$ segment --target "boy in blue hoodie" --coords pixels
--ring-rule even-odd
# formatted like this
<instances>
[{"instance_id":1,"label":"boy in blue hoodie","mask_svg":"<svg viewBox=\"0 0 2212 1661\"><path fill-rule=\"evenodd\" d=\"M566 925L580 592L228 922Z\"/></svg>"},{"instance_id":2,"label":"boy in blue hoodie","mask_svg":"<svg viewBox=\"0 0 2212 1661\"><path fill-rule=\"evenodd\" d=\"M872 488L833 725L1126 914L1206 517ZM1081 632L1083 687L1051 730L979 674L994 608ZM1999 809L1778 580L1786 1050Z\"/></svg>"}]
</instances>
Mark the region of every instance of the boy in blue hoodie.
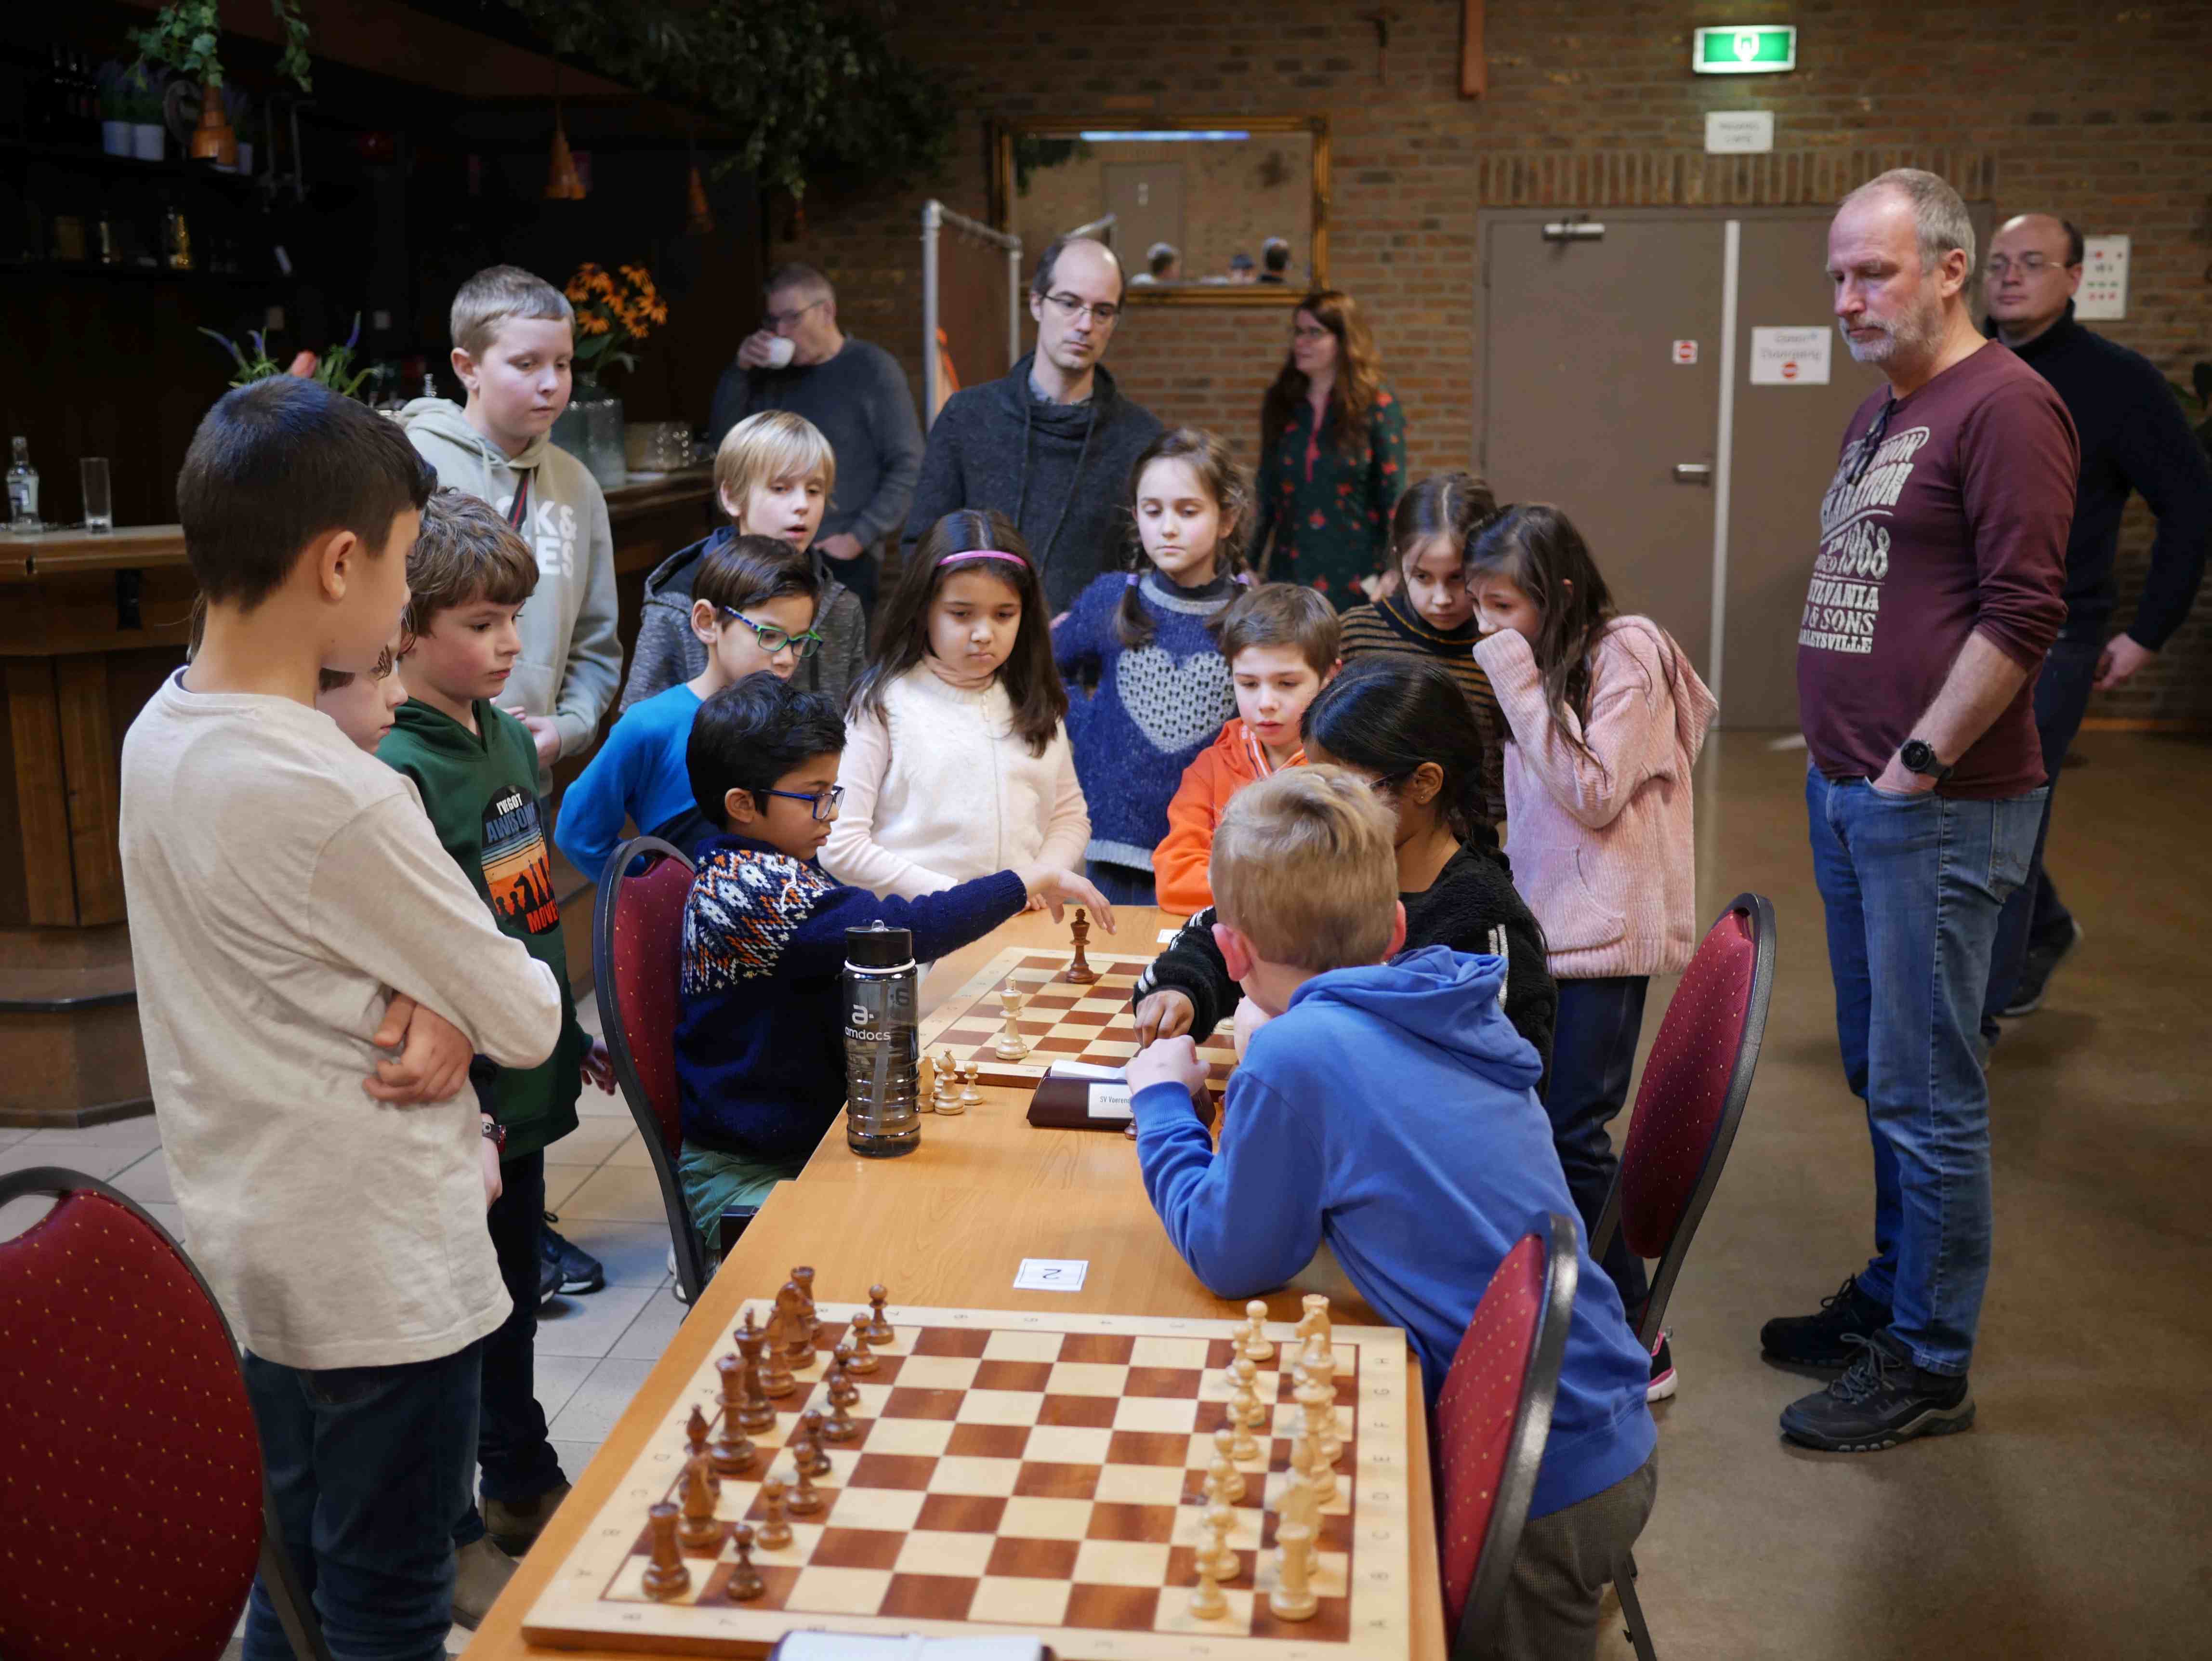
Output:
<instances>
[{"instance_id":1,"label":"boy in blue hoodie","mask_svg":"<svg viewBox=\"0 0 2212 1661\"><path fill-rule=\"evenodd\" d=\"M775 1182L797 1177L846 1100L842 977L848 928L880 923L912 931L915 958L925 963L978 940L1041 897L1058 920L1063 903L1086 905L1110 934L1113 910L1085 879L1040 863L1015 867L908 902L836 883L816 862L836 819L844 721L836 703L763 671L708 697L693 720L685 758L700 813L723 832L702 850L684 914L676 1044L682 1134L679 1169L694 1226L711 1247L723 1212L757 1208Z\"/></svg>"},{"instance_id":2,"label":"boy in blue hoodie","mask_svg":"<svg viewBox=\"0 0 2212 1661\"><path fill-rule=\"evenodd\" d=\"M1504 960L1431 946L1389 961L1404 942L1389 812L1357 776L1329 765L1287 770L1241 791L1224 812L1210 859L1218 941L1231 973L1269 1020L1255 1031L1226 1094L1219 1154L1189 1107L1206 1074L1188 1036L1155 1042L1127 1068L1144 1183L1174 1244L1202 1281L1218 1296L1238 1300L1285 1283L1327 1242L1362 1298L1384 1319L1404 1329L1420 1360L1431 1408L1497 1264L1543 1212L1576 1214L1534 1088L1541 1062L1499 1009ZM1619 1297L1585 1244L1551 1427L1495 1646L1501 1656L1590 1657L1607 1565L1640 1534L1656 1494L1655 1427L1645 1400L1650 1360L1629 1329Z\"/></svg>"}]
</instances>

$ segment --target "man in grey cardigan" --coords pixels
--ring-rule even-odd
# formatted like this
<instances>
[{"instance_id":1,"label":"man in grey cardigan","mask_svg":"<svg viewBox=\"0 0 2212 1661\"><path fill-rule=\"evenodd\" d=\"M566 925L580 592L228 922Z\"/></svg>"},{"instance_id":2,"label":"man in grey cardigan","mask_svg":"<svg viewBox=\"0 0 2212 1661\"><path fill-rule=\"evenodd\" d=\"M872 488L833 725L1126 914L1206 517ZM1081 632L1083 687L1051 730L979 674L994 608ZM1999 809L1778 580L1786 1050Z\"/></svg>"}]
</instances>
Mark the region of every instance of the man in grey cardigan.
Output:
<instances>
[{"instance_id":1,"label":"man in grey cardigan","mask_svg":"<svg viewBox=\"0 0 2212 1661\"><path fill-rule=\"evenodd\" d=\"M772 272L766 288L768 313L762 327L742 342L735 362L720 377L713 403L708 441L716 445L737 422L763 410L783 409L803 417L824 434L836 459L836 484L816 545L838 579L872 611L877 591L877 547L904 524L922 459L923 441L911 390L896 361L882 348L842 332L838 323L835 289L818 269L793 262Z\"/></svg>"},{"instance_id":2,"label":"man in grey cardigan","mask_svg":"<svg viewBox=\"0 0 2212 1661\"><path fill-rule=\"evenodd\" d=\"M1137 456L1163 425L1150 411L1122 398L1099 362L1110 341L1123 301L1123 275L1111 250L1090 239L1062 239L1045 249L1032 279L1029 306L1037 326L1037 346L1004 377L953 394L931 429L903 542L909 550L942 515L963 508L996 508L1014 521L1042 576L1051 611L1059 615L1099 572L1115 569L1133 533L1127 503L1130 472Z\"/></svg>"}]
</instances>

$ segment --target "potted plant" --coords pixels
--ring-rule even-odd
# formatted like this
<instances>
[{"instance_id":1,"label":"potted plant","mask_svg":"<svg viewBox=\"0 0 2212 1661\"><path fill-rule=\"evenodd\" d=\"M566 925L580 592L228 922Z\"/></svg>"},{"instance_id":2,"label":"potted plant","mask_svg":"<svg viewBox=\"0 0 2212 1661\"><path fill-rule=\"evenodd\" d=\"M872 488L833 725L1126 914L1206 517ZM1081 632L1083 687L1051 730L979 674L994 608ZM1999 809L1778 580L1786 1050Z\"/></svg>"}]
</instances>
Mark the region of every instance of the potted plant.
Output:
<instances>
[{"instance_id":1,"label":"potted plant","mask_svg":"<svg viewBox=\"0 0 2212 1661\"><path fill-rule=\"evenodd\" d=\"M634 368L638 359L629 348L665 321L668 314L647 267L625 264L612 277L594 264L586 263L571 277L564 290L575 312L574 390L569 406L553 428L552 441L582 460L605 489L621 485L627 479L623 411L620 398L601 384L610 366Z\"/></svg>"},{"instance_id":2,"label":"potted plant","mask_svg":"<svg viewBox=\"0 0 2212 1661\"><path fill-rule=\"evenodd\" d=\"M234 358L236 372L230 384L235 387L282 374L319 381L342 396L360 399L360 387L373 375L374 365L356 370L351 366L361 329L361 315L356 312L350 335L344 343L329 347L320 355L306 349L296 353L288 366L279 364L270 354L264 331L249 331L246 338L254 349L251 356L234 340L214 329L202 326L199 331L225 348Z\"/></svg>"},{"instance_id":3,"label":"potted plant","mask_svg":"<svg viewBox=\"0 0 2212 1661\"><path fill-rule=\"evenodd\" d=\"M130 154L140 161L159 162L165 159L167 132L164 122L162 90L158 81L143 60L125 69L118 83L124 114L131 137Z\"/></svg>"},{"instance_id":4,"label":"potted plant","mask_svg":"<svg viewBox=\"0 0 2212 1661\"><path fill-rule=\"evenodd\" d=\"M221 91L225 76L220 57L220 22L218 0L173 0L158 12L151 27L131 32L131 40L141 49L141 61L164 64L201 83L201 113L189 149L193 160L212 161L217 167L235 168L238 141ZM285 44L277 68L303 90L310 90L306 22L298 11L299 0L270 0L271 9L284 29Z\"/></svg>"},{"instance_id":5,"label":"potted plant","mask_svg":"<svg viewBox=\"0 0 2212 1661\"><path fill-rule=\"evenodd\" d=\"M103 64L98 76L98 98L100 119L101 145L104 155L127 158L131 153L131 136L128 110L129 96L125 85L125 72L119 65L111 63Z\"/></svg>"}]
</instances>

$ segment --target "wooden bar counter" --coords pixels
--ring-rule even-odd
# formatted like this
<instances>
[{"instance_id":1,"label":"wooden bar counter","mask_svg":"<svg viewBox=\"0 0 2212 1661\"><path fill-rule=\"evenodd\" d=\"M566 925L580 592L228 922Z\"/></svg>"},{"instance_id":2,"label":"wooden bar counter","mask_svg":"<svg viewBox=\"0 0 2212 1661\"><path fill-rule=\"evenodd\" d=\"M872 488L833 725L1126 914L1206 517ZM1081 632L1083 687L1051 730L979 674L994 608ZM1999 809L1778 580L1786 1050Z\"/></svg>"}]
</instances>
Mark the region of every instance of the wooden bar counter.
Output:
<instances>
[{"instance_id":1,"label":"wooden bar counter","mask_svg":"<svg viewBox=\"0 0 2212 1661\"><path fill-rule=\"evenodd\" d=\"M815 1267L818 1297L851 1302L881 1281L897 1305L1241 1320L1243 1306L1213 1298L1174 1251L1143 1190L1133 1143L1115 1132L1035 1129L1026 1123L1027 1091L984 1086L982 1104L957 1117L925 1116L920 1149L896 1160L866 1160L848 1153L841 1117L798 1180L779 1186L678 1331L469 1646L471 1661L584 1656L607 1661L636 1651L556 1649L531 1644L520 1632L523 1620L700 1366L730 1348L737 1310L747 1298L771 1298L796 1263ZM1429 1659L1445 1655L1425 1427L1419 1414L1412 1418L1413 1654ZM1067 929L1040 913L1018 917L980 943L937 963L923 991L925 1013L1001 949L1064 947ZM1339 1323L1377 1324L1325 1251L1291 1285L1268 1296L1270 1319L1296 1323L1304 1292L1328 1293ZM1121 908L1118 936L1092 934L1093 956L1151 957L1160 927L1177 920L1150 909ZM1085 1260L1090 1268L1077 1293L1017 1292L1012 1283L1024 1257ZM1419 1363L1408 1354L1407 1399L1419 1399Z\"/></svg>"}]
</instances>

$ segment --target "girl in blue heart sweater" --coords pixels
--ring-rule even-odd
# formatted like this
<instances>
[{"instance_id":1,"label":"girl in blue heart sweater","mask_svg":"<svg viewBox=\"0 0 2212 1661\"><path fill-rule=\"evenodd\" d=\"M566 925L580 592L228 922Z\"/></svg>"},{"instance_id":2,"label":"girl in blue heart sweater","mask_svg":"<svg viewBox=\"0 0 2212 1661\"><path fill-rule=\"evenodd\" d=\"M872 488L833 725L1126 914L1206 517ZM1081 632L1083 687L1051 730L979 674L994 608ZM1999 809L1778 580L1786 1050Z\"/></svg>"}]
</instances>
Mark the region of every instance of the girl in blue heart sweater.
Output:
<instances>
[{"instance_id":1,"label":"girl in blue heart sweater","mask_svg":"<svg viewBox=\"0 0 2212 1661\"><path fill-rule=\"evenodd\" d=\"M1229 672L1211 627L1245 581L1242 554L1251 515L1249 486L1220 438L1198 429L1182 428L1160 433L1140 453L1131 472L1130 499L1142 557L1091 581L1054 627L1054 655L1072 696L1067 727L1092 826L1087 856L1089 878L1115 904L1154 904L1152 850L1168 833L1167 809L1184 771L1236 711Z\"/></svg>"}]
</instances>

